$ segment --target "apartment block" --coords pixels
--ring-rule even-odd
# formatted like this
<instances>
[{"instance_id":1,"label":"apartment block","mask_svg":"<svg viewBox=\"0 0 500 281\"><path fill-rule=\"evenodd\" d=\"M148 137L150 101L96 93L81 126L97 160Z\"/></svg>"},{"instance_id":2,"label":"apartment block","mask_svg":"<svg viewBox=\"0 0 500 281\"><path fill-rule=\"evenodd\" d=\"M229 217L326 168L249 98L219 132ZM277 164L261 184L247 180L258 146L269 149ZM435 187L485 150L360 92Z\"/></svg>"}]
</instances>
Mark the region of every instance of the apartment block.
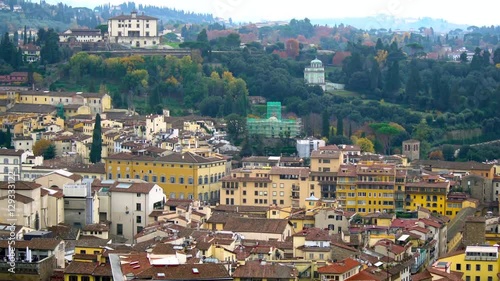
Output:
<instances>
[{"instance_id":1,"label":"apartment block","mask_svg":"<svg viewBox=\"0 0 500 281\"><path fill-rule=\"evenodd\" d=\"M283 167L275 166L270 168L260 168L254 169L244 168L232 170L231 174L220 180L222 184L220 204L233 205L244 205L263 206L276 205L282 207L288 206L301 207L306 207L306 199L312 196L317 198L321 195L319 188L316 188L316 184L310 180L310 172L309 168L299 167Z\"/></svg>"}]
</instances>

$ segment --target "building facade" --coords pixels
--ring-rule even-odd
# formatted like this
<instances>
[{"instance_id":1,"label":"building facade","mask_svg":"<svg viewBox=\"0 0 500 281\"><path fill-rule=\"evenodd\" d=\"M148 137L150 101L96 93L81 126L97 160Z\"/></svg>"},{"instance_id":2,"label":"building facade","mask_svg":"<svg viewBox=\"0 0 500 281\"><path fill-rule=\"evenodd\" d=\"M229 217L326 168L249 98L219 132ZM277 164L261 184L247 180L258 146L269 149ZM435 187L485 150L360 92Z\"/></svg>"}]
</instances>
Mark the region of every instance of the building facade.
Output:
<instances>
[{"instance_id":1,"label":"building facade","mask_svg":"<svg viewBox=\"0 0 500 281\"><path fill-rule=\"evenodd\" d=\"M133 241L135 235L143 230L145 226L155 221L150 215L154 210L163 210L163 206L166 199L162 188L158 185L154 183L136 182L122 182L114 181L109 188L111 210L110 215L112 225L110 233L114 235L122 236L129 241Z\"/></svg>"},{"instance_id":2,"label":"building facade","mask_svg":"<svg viewBox=\"0 0 500 281\"><path fill-rule=\"evenodd\" d=\"M227 160L218 156L210 157L203 157L190 152L179 153L175 152L169 155L160 157L141 156L133 155L126 153L120 153L110 156L105 159L106 170L108 179L141 179L148 182L157 183L164 191L168 198L195 199L214 203L218 202L221 183L220 179L224 177L228 173Z\"/></svg>"},{"instance_id":3,"label":"building facade","mask_svg":"<svg viewBox=\"0 0 500 281\"><path fill-rule=\"evenodd\" d=\"M231 174L221 180L222 184L220 205L242 205L263 206L276 205L282 207L290 206L299 207L306 207L306 199L312 196L320 197L320 190L315 182L310 181L310 172L309 168L299 167L282 167L276 166L269 169L265 168L248 169L248 168L232 170Z\"/></svg>"},{"instance_id":4,"label":"building facade","mask_svg":"<svg viewBox=\"0 0 500 281\"><path fill-rule=\"evenodd\" d=\"M59 42L67 42L71 39L69 38L73 38L78 42L82 42L93 43L102 41L103 37L100 29L69 29L59 34Z\"/></svg>"},{"instance_id":5,"label":"building facade","mask_svg":"<svg viewBox=\"0 0 500 281\"><path fill-rule=\"evenodd\" d=\"M108 27L109 41L112 43L128 44L134 47L148 47L155 46L160 44L160 38L158 34L158 20L157 18L144 15L145 14L140 15L136 12L133 12L129 15L121 15L108 19Z\"/></svg>"},{"instance_id":6,"label":"building facade","mask_svg":"<svg viewBox=\"0 0 500 281\"><path fill-rule=\"evenodd\" d=\"M313 86L320 86L323 90L323 92L326 88L325 77L325 70L321 61L321 60L317 59L312 60L309 67L306 67L304 71L304 78L307 84Z\"/></svg>"}]
</instances>

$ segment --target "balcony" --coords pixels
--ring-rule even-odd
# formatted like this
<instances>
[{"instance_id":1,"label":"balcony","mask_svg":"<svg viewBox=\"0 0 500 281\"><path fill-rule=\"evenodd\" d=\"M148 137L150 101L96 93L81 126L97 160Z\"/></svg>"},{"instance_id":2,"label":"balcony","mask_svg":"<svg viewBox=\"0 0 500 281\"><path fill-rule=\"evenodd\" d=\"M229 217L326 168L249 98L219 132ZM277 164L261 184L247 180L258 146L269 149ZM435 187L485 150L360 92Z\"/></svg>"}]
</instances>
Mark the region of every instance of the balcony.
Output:
<instances>
[{"instance_id":1,"label":"balcony","mask_svg":"<svg viewBox=\"0 0 500 281\"><path fill-rule=\"evenodd\" d=\"M498 257L492 256L467 256L466 254L465 259L465 260L474 261L495 261L499 258Z\"/></svg>"},{"instance_id":2,"label":"balcony","mask_svg":"<svg viewBox=\"0 0 500 281\"><path fill-rule=\"evenodd\" d=\"M300 187L295 185L292 185L292 191L300 191Z\"/></svg>"}]
</instances>

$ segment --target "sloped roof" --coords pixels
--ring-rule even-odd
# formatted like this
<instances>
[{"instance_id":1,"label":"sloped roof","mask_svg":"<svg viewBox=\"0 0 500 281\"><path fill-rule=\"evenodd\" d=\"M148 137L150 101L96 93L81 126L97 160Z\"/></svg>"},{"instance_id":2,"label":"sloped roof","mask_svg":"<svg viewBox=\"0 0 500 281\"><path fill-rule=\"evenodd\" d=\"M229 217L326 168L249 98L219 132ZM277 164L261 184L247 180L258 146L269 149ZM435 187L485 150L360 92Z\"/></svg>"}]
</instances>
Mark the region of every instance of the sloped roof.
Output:
<instances>
[{"instance_id":1,"label":"sloped roof","mask_svg":"<svg viewBox=\"0 0 500 281\"><path fill-rule=\"evenodd\" d=\"M286 228L289 223L288 220L280 219L248 218L250 217L229 217L224 226L224 231L242 232L246 232L267 233L280 234L284 232Z\"/></svg>"},{"instance_id":2,"label":"sloped roof","mask_svg":"<svg viewBox=\"0 0 500 281\"><path fill-rule=\"evenodd\" d=\"M359 262L353 259L349 258L347 258L340 262L338 262L325 266L318 268L318 271L321 275L321 273L326 274L339 274L344 273L356 267L361 265Z\"/></svg>"},{"instance_id":3,"label":"sloped roof","mask_svg":"<svg viewBox=\"0 0 500 281\"><path fill-rule=\"evenodd\" d=\"M262 264L258 261L247 261L245 264L237 268L233 274L233 277L238 278L271 278L282 279L286 280L293 279L297 276L296 270L292 267L277 263L269 264L271 263Z\"/></svg>"}]
</instances>

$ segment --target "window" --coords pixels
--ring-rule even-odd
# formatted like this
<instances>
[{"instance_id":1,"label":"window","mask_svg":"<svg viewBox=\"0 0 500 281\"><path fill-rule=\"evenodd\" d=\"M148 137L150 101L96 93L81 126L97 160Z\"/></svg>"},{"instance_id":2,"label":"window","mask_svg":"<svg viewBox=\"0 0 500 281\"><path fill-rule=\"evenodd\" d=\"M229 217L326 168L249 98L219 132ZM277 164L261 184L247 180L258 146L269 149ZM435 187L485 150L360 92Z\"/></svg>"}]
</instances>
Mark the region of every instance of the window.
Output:
<instances>
[{"instance_id":1,"label":"window","mask_svg":"<svg viewBox=\"0 0 500 281\"><path fill-rule=\"evenodd\" d=\"M487 280L489 281L493 281L493 278L490 276L488 276Z\"/></svg>"},{"instance_id":2,"label":"window","mask_svg":"<svg viewBox=\"0 0 500 281\"><path fill-rule=\"evenodd\" d=\"M78 281L78 276L72 275L69 276L69 281Z\"/></svg>"},{"instance_id":3,"label":"window","mask_svg":"<svg viewBox=\"0 0 500 281\"><path fill-rule=\"evenodd\" d=\"M194 183L194 179L191 177L189 177L188 180L188 184L193 184Z\"/></svg>"},{"instance_id":4,"label":"window","mask_svg":"<svg viewBox=\"0 0 500 281\"><path fill-rule=\"evenodd\" d=\"M165 176L161 176L160 181L163 183L167 182L166 181L166 177Z\"/></svg>"},{"instance_id":5,"label":"window","mask_svg":"<svg viewBox=\"0 0 500 281\"><path fill-rule=\"evenodd\" d=\"M314 254L312 253L309 254L309 259L313 260L314 258Z\"/></svg>"},{"instance_id":6,"label":"window","mask_svg":"<svg viewBox=\"0 0 500 281\"><path fill-rule=\"evenodd\" d=\"M136 223L141 223L142 221L142 216L136 216Z\"/></svg>"},{"instance_id":7,"label":"window","mask_svg":"<svg viewBox=\"0 0 500 281\"><path fill-rule=\"evenodd\" d=\"M481 271L481 265L480 264L476 264L476 271Z\"/></svg>"},{"instance_id":8,"label":"window","mask_svg":"<svg viewBox=\"0 0 500 281\"><path fill-rule=\"evenodd\" d=\"M123 235L123 224L117 224L117 235Z\"/></svg>"},{"instance_id":9,"label":"window","mask_svg":"<svg viewBox=\"0 0 500 281\"><path fill-rule=\"evenodd\" d=\"M175 183L175 178L176 177L172 176L170 178L170 183Z\"/></svg>"},{"instance_id":10,"label":"window","mask_svg":"<svg viewBox=\"0 0 500 281\"><path fill-rule=\"evenodd\" d=\"M320 260L324 260L324 254L319 254L319 258Z\"/></svg>"},{"instance_id":11,"label":"window","mask_svg":"<svg viewBox=\"0 0 500 281\"><path fill-rule=\"evenodd\" d=\"M470 264L466 264L466 271L470 271L471 269L471 265Z\"/></svg>"},{"instance_id":12,"label":"window","mask_svg":"<svg viewBox=\"0 0 500 281\"><path fill-rule=\"evenodd\" d=\"M84 281L90 281L90 277L88 276L81 276L81 279L79 280Z\"/></svg>"},{"instance_id":13,"label":"window","mask_svg":"<svg viewBox=\"0 0 500 281\"><path fill-rule=\"evenodd\" d=\"M457 263L456 265L456 269L457 271L461 271L461 264Z\"/></svg>"},{"instance_id":14,"label":"window","mask_svg":"<svg viewBox=\"0 0 500 281\"><path fill-rule=\"evenodd\" d=\"M136 203L136 211L141 211L141 203Z\"/></svg>"},{"instance_id":15,"label":"window","mask_svg":"<svg viewBox=\"0 0 500 281\"><path fill-rule=\"evenodd\" d=\"M488 265L488 271L493 271L493 265Z\"/></svg>"},{"instance_id":16,"label":"window","mask_svg":"<svg viewBox=\"0 0 500 281\"><path fill-rule=\"evenodd\" d=\"M184 177L179 177L179 182L180 184L184 184Z\"/></svg>"}]
</instances>

